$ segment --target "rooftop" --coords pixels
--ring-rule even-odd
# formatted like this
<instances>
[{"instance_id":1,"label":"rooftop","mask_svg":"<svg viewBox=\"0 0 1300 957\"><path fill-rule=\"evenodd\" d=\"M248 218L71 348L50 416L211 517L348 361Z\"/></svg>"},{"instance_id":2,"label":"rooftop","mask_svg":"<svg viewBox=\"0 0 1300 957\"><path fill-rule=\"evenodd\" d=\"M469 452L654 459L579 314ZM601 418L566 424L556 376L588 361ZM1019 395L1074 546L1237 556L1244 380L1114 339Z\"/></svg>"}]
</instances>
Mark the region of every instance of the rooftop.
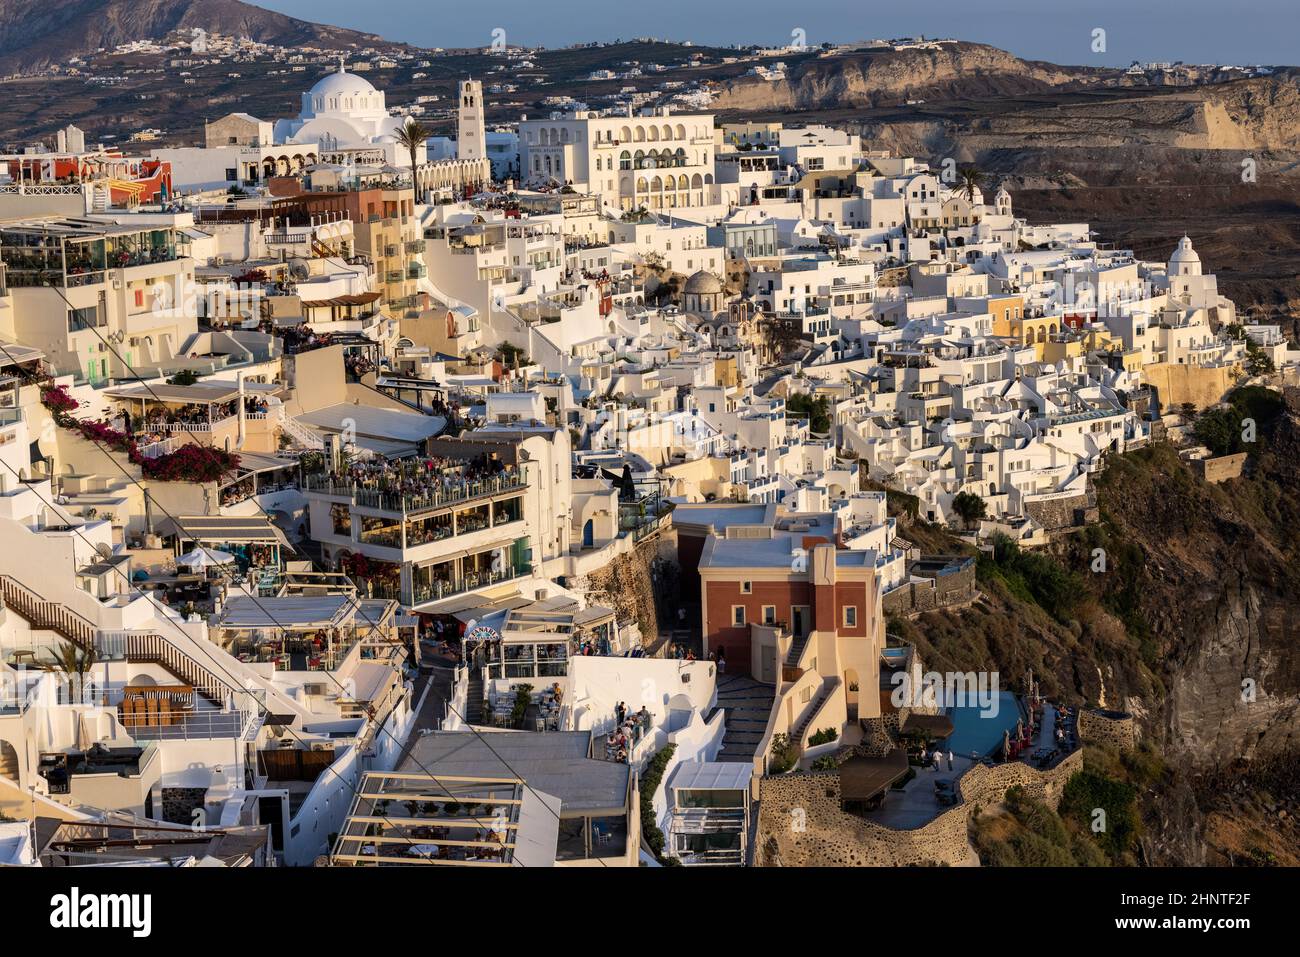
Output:
<instances>
[{"instance_id":1,"label":"rooftop","mask_svg":"<svg viewBox=\"0 0 1300 957\"><path fill-rule=\"evenodd\" d=\"M418 739L400 770L411 772L423 768L436 775L453 775L475 777L521 777L530 787L559 798L561 802L560 818L625 814L627 809L630 768L625 764L589 758L590 734L586 732L515 733L507 732L433 732Z\"/></svg>"}]
</instances>

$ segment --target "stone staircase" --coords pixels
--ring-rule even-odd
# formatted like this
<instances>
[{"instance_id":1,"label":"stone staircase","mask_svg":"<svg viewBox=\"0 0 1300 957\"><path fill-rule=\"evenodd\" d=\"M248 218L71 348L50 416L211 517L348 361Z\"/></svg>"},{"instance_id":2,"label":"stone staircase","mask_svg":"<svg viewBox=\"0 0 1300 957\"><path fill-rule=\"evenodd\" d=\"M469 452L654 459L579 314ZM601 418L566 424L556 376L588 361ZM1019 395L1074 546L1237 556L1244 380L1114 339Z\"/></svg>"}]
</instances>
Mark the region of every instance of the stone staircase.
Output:
<instances>
[{"instance_id":1,"label":"stone staircase","mask_svg":"<svg viewBox=\"0 0 1300 957\"><path fill-rule=\"evenodd\" d=\"M722 748L717 757L718 761L751 763L768 723L775 694L773 687L740 675L721 675L717 687L717 707L724 711L725 731Z\"/></svg>"},{"instance_id":2,"label":"stone staircase","mask_svg":"<svg viewBox=\"0 0 1300 957\"><path fill-rule=\"evenodd\" d=\"M810 708L791 730L788 737L792 743L800 743L808 728L815 720L826 701L835 691L841 682L837 676L825 680ZM835 730L839 731L838 724Z\"/></svg>"},{"instance_id":3,"label":"stone staircase","mask_svg":"<svg viewBox=\"0 0 1300 957\"><path fill-rule=\"evenodd\" d=\"M784 663L785 667L790 668L798 668L801 657L809 639L807 635L801 636L796 635L793 638L791 646Z\"/></svg>"},{"instance_id":4,"label":"stone staircase","mask_svg":"<svg viewBox=\"0 0 1300 957\"><path fill-rule=\"evenodd\" d=\"M476 725L482 724L483 689L484 685L481 670L472 667L469 673L466 700L466 713L463 717L466 723Z\"/></svg>"}]
</instances>

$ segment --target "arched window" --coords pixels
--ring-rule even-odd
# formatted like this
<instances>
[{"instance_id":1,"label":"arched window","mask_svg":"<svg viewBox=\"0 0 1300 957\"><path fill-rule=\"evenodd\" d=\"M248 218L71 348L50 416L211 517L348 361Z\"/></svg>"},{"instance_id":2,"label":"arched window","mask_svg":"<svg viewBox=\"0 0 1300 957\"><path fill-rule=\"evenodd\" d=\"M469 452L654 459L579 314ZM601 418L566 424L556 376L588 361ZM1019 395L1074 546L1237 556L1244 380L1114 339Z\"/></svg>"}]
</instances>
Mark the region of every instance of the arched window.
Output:
<instances>
[{"instance_id":1,"label":"arched window","mask_svg":"<svg viewBox=\"0 0 1300 957\"><path fill-rule=\"evenodd\" d=\"M619 170L628 170L632 168L632 162L631 155L628 151L624 150L620 152L619 163Z\"/></svg>"}]
</instances>

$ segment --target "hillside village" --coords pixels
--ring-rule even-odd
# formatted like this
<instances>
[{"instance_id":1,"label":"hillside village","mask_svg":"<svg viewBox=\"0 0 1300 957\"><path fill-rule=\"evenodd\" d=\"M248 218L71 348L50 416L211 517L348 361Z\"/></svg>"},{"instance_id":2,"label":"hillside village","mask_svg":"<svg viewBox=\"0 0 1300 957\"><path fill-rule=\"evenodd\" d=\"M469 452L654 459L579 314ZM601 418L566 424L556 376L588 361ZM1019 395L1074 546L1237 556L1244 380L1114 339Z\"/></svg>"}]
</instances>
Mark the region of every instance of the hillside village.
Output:
<instances>
[{"instance_id":1,"label":"hillside village","mask_svg":"<svg viewBox=\"0 0 1300 957\"><path fill-rule=\"evenodd\" d=\"M0 864L120 863L233 866L735 866L978 864L967 816L1014 785L1054 806L1088 743L1136 747L1133 714L1049 699L1033 674L938 675L886 620L980 601L977 556L1012 547L1031 552L1097 520L1096 479L1114 456L1168 441L1212 483L1242 474L1245 453L1207 441L1196 423L1238 388L1300 385L1300 349L1275 325L1244 321L1189 238L1148 262L1079 223L1027 223L1002 183L947 156L893 156L834 126L718 121L700 89L564 103L505 127L488 124L490 100L526 63L456 85L453 137L430 134L421 104L388 104L380 61L286 53L304 88L295 117L232 112L206 121L202 145L161 144L133 129L107 147L70 124L55 139L0 158ZM256 46L195 33L187 56L237 60ZM940 551L906 537L903 524L950 534L964 550Z\"/></svg>"}]
</instances>

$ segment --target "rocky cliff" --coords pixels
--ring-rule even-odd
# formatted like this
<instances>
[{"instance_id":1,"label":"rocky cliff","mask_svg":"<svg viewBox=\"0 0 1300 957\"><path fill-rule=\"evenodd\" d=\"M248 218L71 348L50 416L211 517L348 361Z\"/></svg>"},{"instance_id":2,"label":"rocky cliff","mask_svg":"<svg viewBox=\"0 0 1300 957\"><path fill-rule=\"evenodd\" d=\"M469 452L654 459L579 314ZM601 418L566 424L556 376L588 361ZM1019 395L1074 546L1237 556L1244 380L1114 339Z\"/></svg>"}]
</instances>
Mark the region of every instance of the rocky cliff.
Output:
<instances>
[{"instance_id":1,"label":"rocky cliff","mask_svg":"<svg viewBox=\"0 0 1300 957\"><path fill-rule=\"evenodd\" d=\"M993 46L965 42L945 45L938 49L867 52L856 55L809 59L792 68L787 79L770 82L757 77L743 77L726 84L713 106L718 111L750 111L836 109L904 102L911 99L952 96L970 97L1014 95L1094 82L1117 71L1101 71L1023 60Z\"/></svg>"},{"instance_id":2,"label":"rocky cliff","mask_svg":"<svg viewBox=\"0 0 1300 957\"><path fill-rule=\"evenodd\" d=\"M1296 847L1300 832L1300 540L1300 390L1288 389L1284 401L1268 400L1249 406L1258 431L1243 477L1209 485L1165 443L1110 459L1096 482L1102 522L1072 536L1038 559L981 563L981 600L967 609L927 613L912 621L891 622L891 630L918 645L928 665L939 670L998 669L1006 685L1032 666L1050 697L1130 711L1140 719L1144 738L1165 770L1159 782L1141 795L1144 818L1143 861L1156 864L1285 863L1279 848ZM1104 571L1093 571L1099 548L1105 558Z\"/></svg>"},{"instance_id":3,"label":"rocky cliff","mask_svg":"<svg viewBox=\"0 0 1300 957\"><path fill-rule=\"evenodd\" d=\"M1148 630L1156 665L1167 691L1163 703L1127 702L1149 714L1148 729L1192 772L1211 774L1246 763L1267 766L1300 754L1300 544L1295 532L1300 516L1300 391L1288 389L1287 400L1271 421L1258 421L1259 437L1245 476L1217 485L1205 483L1165 445L1114 459L1097 482L1104 529L1100 547L1123 547L1111 570L1090 580L1103 601L1129 610L1137 630ZM1085 557L1078 548L1064 560L1078 562Z\"/></svg>"}]
</instances>

